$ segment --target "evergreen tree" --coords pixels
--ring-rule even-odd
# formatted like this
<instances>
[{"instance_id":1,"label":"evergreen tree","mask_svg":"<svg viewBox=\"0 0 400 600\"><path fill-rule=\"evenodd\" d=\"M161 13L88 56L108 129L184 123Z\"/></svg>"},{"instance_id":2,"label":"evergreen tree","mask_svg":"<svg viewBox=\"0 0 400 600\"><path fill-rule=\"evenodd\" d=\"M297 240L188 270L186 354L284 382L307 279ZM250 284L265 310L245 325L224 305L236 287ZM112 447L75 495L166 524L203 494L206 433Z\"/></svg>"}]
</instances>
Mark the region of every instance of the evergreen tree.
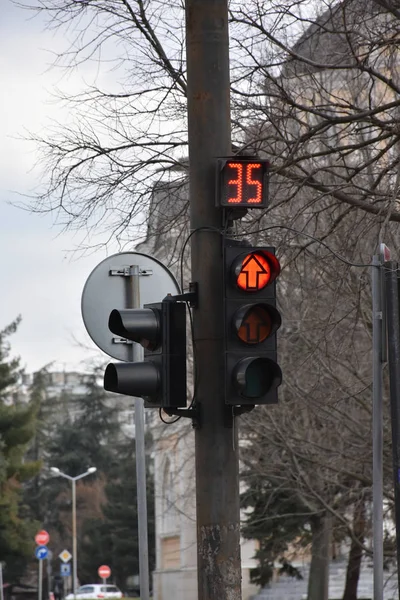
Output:
<instances>
[{"instance_id":1,"label":"evergreen tree","mask_svg":"<svg viewBox=\"0 0 400 600\"><path fill-rule=\"evenodd\" d=\"M241 506L247 511L247 517L242 525L242 534L245 538L258 540L259 544L255 557L258 561L258 567L251 571L251 582L263 587L272 579L275 562L280 562L281 566L280 571L297 578L301 578L301 575L285 556L290 544L295 542L299 545L308 543L310 539L308 526L311 516L308 506L302 503L293 491L282 486L282 481L279 475L275 478L260 478L254 470L251 468L242 475L248 486L246 490L241 496Z\"/></svg>"},{"instance_id":2,"label":"evergreen tree","mask_svg":"<svg viewBox=\"0 0 400 600\"><path fill-rule=\"evenodd\" d=\"M135 458L133 448L134 440L120 457L119 465L114 471L113 476L109 478L105 488L106 502L103 506L103 520L88 522L86 526L84 543L82 549L82 553L85 557L81 564L83 578L88 581L97 578L97 569L100 564L106 563L111 567L113 580L121 589L126 589L128 578L139 573L138 525L137 502L137 492ZM152 476L147 467L147 502L148 524L149 564L150 572L155 566L155 527L154 504L154 486Z\"/></svg>"},{"instance_id":3,"label":"evergreen tree","mask_svg":"<svg viewBox=\"0 0 400 600\"><path fill-rule=\"evenodd\" d=\"M115 406L115 399L105 392L95 370L84 378L79 393L66 390L59 396L49 392L49 373L46 368L35 374L30 392L31 396L39 405L39 423L36 436L30 448L30 457L42 459L45 468L25 489L31 517L39 520L41 525L49 530L55 555L64 548L71 548L71 484L65 478L52 476L49 469L52 465L72 477L84 472L90 466L96 466L97 473L77 483L77 528L79 552L78 577L81 583L88 583L98 579L97 570L100 564L107 563L112 567L113 579L125 589L127 577L138 574L137 517L137 502L134 442L122 434L119 421L119 410ZM152 477L148 474L148 502L150 566L154 568L154 495Z\"/></svg>"},{"instance_id":4,"label":"evergreen tree","mask_svg":"<svg viewBox=\"0 0 400 600\"><path fill-rule=\"evenodd\" d=\"M106 472L112 468L116 460L115 449L118 444L120 429L118 418L118 412L114 406L110 406L110 397L98 382L97 369L85 379L83 391L79 394L69 397L69 410L58 424L54 433L48 443L49 464L74 477L83 472L90 466L95 466L99 472Z\"/></svg>"},{"instance_id":5,"label":"evergreen tree","mask_svg":"<svg viewBox=\"0 0 400 600\"><path fill-rule=\"evenodd\" d=\"M101 514L101 504L104 499L104 482L109 471L113 471L118 461L119 446L125 442L121 437L118 412L112 404L110 397L99 383L97 370L81 377L81 382L71 389L67 387L60 393L55 395L50 372L45 368L35 374L30 392L39 403L39 424L36 437L31 446L30 456L40 458L44 465L42 471L26 488L26 500L29 505L31 518L39 520L42 526L49 530L55 555L64 548L72 548L71 513L71 483L64 478L54 476L50 471L50 467L56 467L68 475L75 476L85 472L89 466L94 466L98 469L95 475L88 477L77 483L78 544L81 548L81 540L86 521L90 522L98 519Z\"/></svg>"},{"instance_id":6,"label":"evergreen tree","mask_svg":"<svg viewBox=\"0 0 400 600\"><path fill-rule=\"evenodd\" d=\"M63 393L61 398L57 398L49 390L49 372L47 366L33 374L33 380L29 392L31 401L38 407L36 432L29 449L27 456L30 460L41 461L44 467L37 475L24 485L24 496L25 502L29 509L30 518L37 520L46 530L52 527L57 520L58 515L54 508L56 498L60 491L60 487L54 484L54 478L50 477L46 467L49 461L49 448L54 436L54 424L60 416L60 405L68 404L68 399Z\"/></svg>"},{"instance_id":7,"label":"evergreen tree","mask_svg":"<svg viewBox=\"0 0 400 600\"><path fill-rule=\"evenodd\" d=\"M21 500L22 482L34 476L39 471L40 463L24 460L27 447L35 432L37 407L35 402L24 404L18 403L17 390L17 384L21 375L19 359L10 359L10 346L7 338L16 331L21 319L17 319L0 332L0 561L5 562L5 576L8 581L13 581L22 576L27 557L33 553L36 524L32 522L27 522L24 518L26 512Z\"/></svg>"}]
</instances>

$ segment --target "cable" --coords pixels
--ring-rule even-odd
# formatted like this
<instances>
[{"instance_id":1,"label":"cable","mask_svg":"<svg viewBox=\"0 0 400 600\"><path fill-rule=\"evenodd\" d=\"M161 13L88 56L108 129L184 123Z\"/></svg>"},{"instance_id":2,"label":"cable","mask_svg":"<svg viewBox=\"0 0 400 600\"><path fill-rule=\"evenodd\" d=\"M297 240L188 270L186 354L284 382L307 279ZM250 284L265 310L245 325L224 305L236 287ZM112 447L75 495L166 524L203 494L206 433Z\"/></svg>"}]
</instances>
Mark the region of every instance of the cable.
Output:
<instances>
[{"instance_id":1,"label":"cable","mask_svg":"<svg viewBox=\"0 0 400 600\"><path fill-rule=\"evenodd\" d=\"M189 404L188 409L192 408L195 402L198 383L198 380L196 364L196 346L194 338L194 332L192 312L188 301L186 303L189 315L193 352L193 393L192 398ZM180 280L182 293L184 286L184 275L183 271L184 265L184 254L188 243L194 233L201 231L207 231L216 232L222 235L224 232L215 227L208 227L206 226L197 228L191 231L187 237L182 247L180 254ZM168 425L174 424L183 417L179 416L175 419L171 421L166 421L162 415L162 407L159 410L159 416L162 422Z\"/></svg>"},{"instance_id":2,"label":"cable","mask_svg":"<svg viewBox=\"0 0 400 600\"><path fill-rule=\"evenodd\" d=\"M193 230L190 233L186 239L182 247L180 255L180 270L181 288L183 292L183 287L184 283L183 280L183 262L185 250L188 243L194 233L201 231L213 231L223 235L223 231L215 227L211 227L203 226L205 227L200 227Z\"/></svg>"},{"instance_id":3,"label":"cable","mask_svg":"<svg viewBox=\"0 0 400 600\"><path fill-rule=\"evenodd\" d=\"M370 267L371 263L367 264L357 263L353 263L338 254L323 241L309 234L284 225L273 225L268 227L257 230L257 233L270 230L279 228L288 230L293 232L299 235L302 235L309 238L323 246L337 258L341 261L351 266L360 267ZM244 234L233 234L235 238Z\"/></svg>"},{"instance_id":4,"label":"cable","mask_svg":"<svg viewBox=\"0 0 400 600\"><path fill-rule=\"evenodd\" d=\"M171 421L167 421L163 418L162 413L163 408L160 408L159 411L159 417L164 424L170 425L175 423L181 419L183 417L179 416L175 419Z\"/></svg>"}]
</instances>

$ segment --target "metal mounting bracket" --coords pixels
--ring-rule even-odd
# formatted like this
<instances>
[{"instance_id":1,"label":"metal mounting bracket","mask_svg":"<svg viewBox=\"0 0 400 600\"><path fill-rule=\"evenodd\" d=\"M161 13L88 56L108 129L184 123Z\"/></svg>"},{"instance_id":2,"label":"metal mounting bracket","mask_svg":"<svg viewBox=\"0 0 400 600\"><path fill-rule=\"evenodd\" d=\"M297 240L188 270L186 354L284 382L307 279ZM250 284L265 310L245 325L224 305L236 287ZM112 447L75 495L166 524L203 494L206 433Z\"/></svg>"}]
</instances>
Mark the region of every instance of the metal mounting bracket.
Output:
<instances>
[{"instance_id":1,"label":"metal mounting bracket","mask_svg":"<svg viewBox=\"0 0 400 600\"><path fill-rule=\"evenodd\" d=\"M245 413L250 412L255 408L255 405L241 405L239 406L234 406L233 409L233 414L235 417Z\"/></svg>"},{"instance_id":2,"label":"metal mounting bracket","mask_svg":"<svg viewBox=\"0 0 400 600\"><path fill-rule=\"evenodd\" d=\"M109 271L109 275L114 276L121 276L128 277L132 275L131 267L130 266L126 266L121 269L112 269ZM142 276L149 276L153 274L153 270L151 269L143 269L139 267L139 275Z\"/></svg>"},{"instance_id":3,"label":"metal mounting bracket","mask_svg":"<svg viewBox=\"0 0 400 600\"><path fill-rule=\"evenodd\" d=\"M189 285L189 291L182 294L174 295L170 295L166 296L165 300L176 301L184 301L189 303L190 307L198 307L198 282L191 282Z\"/></svg>"},{"instance_id":4,"label":"metal mounting bracket","mask_svg":"<svg viewBox=\"0 0 400 600\"><path fill-rule=\"evenodd\" d=\"M118 344L133 345L133 342L127 339L120 337L113 337L112 339L112 343L114 344Z\"/></svg>"},{"instance_id":5,"label":"metal mounting bracket","mask_svg":"<svg viewBox=\"0 0 400 600\"><path fill-rule=\"evenodd\" d=\"M200 407L200 403L195 403L192 408L184 409L177 408L173 407L165 408L163 406L163 411L170 416L177 416L185 418L189 418L192 419L192 425L194 429L201 429Z\"/></svg>"}]
</instances>

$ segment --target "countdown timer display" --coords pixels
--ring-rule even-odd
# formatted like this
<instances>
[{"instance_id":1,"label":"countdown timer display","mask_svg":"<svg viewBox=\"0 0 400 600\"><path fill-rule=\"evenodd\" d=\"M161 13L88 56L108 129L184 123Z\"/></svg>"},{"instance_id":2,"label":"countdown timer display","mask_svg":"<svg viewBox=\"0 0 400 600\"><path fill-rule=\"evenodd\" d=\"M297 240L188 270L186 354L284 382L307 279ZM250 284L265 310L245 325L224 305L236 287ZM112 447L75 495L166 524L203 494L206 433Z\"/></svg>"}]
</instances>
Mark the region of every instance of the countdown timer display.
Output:
<instances>
[{"instance_id":1,"label":"countdown timer display","mask_svg":"<svg viewBox=\"0 0 400 600\"><path fill-rule=\"evenodd\" d=\"M268 194L268 169L269 165L268 161L238 157L234 157L227 159L218 159L217 205L224 207L237 208L264 208L267 206Z\"/></svg>"}]
</instances>

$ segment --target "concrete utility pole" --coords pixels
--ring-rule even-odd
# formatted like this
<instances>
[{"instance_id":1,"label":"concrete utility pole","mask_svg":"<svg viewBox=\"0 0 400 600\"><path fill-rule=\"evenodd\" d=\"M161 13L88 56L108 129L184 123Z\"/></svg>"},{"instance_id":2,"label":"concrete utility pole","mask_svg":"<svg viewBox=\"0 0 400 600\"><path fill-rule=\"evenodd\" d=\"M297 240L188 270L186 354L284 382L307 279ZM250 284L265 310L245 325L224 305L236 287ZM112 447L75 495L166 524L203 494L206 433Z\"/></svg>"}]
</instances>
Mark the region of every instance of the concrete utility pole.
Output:
<instances>
[{"instance_id":1,"label":"concrete utility pole","mask_svg":"<svg viewBox=\"0 0 400 600\"><path fill-rule=\"evenodd\" d=\"M193 312L194 330L194 357L197 375L196 398L201 410L201 427L195 433L198 567L198 600L241 600L238 458L237 433L231 407L224 406L223 279L222 234L201 228L215 228L222 231L222 210L215 207L215 158L231 155L228 12L227 0L186 0L187 88L189 141L190 223L192 233L192 281L198 283L199 301Z\"/></svg>"}]
</instances>

